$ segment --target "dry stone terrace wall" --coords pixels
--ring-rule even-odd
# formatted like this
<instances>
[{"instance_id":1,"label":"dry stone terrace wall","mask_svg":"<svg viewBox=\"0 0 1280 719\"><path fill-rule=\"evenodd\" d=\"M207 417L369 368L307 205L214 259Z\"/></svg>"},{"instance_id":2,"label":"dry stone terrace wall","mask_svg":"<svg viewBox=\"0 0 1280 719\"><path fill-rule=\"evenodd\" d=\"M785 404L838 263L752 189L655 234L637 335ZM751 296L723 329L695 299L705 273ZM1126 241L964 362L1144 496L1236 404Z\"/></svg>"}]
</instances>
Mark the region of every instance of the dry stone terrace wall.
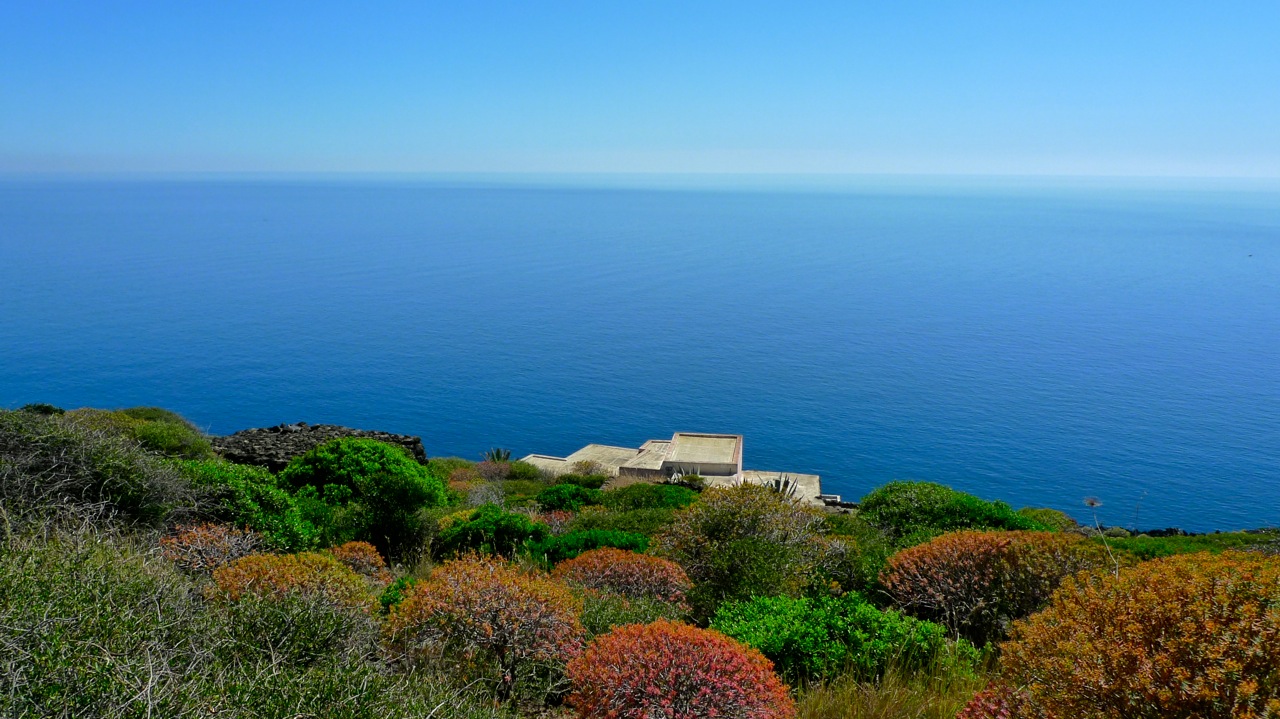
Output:
<instances>
[{"instance_id":1,"label":"dry stone terrace wall","mask_svg":"<svg viewBox=\"0 0 1280 719\"><path fill-rule=\"evenodd\" d=\"M292 424L283 424L266 428L246 429L227 436L210 438L215 449L223 458L233 462L264 467L273 472L279 472L294 458L331 439L347 437L368 438L404 447L421 463L426 463L427 457L420 437L322 424L309 426L305 421Z\"/></svg>"}]
</instances>

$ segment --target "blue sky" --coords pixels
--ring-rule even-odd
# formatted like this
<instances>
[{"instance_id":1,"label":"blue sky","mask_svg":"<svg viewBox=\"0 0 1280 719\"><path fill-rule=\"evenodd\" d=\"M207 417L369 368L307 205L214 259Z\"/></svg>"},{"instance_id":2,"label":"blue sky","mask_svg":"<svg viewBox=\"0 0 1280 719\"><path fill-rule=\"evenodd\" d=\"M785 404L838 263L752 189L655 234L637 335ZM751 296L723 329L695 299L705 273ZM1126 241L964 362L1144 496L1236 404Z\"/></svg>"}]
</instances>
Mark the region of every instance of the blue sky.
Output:
<instances>
[{"instance_id":1,"label":"blue sky","mask_svg":"<svg viewBox=\"0 0 1280 719\"><path fill-rule=\"evenodd\" d=\"M8 0L0 5L0 172L702 172L735 173L914 173L1280 177L1280 2L894 2L560 2L340 3Z\"/></svg>"}]
</instances>

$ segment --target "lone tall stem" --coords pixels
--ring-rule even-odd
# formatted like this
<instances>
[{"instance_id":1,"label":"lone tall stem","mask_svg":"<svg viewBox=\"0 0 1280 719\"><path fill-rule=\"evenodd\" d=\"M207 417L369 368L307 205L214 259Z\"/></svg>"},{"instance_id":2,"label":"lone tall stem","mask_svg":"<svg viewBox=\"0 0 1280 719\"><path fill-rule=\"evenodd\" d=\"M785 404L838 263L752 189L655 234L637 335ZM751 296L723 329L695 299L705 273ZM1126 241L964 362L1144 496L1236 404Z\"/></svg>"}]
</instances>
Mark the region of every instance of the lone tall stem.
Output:
<instances>
[{"instance_id":1,"label":"lone tall stem","mask_svg":"<svg viewBox=\"0 0 1280 719\"><path fill-rule=\"evenodd\" d=\"M1107 552L1109 558L1113 565L1113 575L1118 578L1119 570L1119 564L1111 550L1105 534L1100 525L1096 511L1096 507L1101 505L1097 500L1085 499L1086 506L1090 507L1096 528Z\"/></svg>"}]
</instances>

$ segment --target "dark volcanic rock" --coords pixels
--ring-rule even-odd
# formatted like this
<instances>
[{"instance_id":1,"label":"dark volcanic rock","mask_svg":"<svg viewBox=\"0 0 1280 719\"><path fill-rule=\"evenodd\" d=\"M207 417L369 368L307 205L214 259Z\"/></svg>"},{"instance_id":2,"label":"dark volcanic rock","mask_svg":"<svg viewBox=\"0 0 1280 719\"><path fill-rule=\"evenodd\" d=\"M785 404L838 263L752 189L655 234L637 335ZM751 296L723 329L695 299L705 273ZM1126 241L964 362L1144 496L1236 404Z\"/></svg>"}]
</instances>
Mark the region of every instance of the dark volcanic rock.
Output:
<instances>
[{"instance_id":1,"label":"dark volcanic rock","mask_svg":"<svg viewBox=\"0 0 1280 719\"><path fill-rule=\"evenodd\" d=\"M417 461L426 464L427 457L420 437L394 434L378 431L356 429L334 425L309 425L303 421L295 424L286 424L265 428L246 429L227 436L210 438L215 449L223 458L233 462L261 466L273 472L279 472L294 458L331 439L346 437L367 438L401 446L408 450Z\"/></svg>"}]
</instances>

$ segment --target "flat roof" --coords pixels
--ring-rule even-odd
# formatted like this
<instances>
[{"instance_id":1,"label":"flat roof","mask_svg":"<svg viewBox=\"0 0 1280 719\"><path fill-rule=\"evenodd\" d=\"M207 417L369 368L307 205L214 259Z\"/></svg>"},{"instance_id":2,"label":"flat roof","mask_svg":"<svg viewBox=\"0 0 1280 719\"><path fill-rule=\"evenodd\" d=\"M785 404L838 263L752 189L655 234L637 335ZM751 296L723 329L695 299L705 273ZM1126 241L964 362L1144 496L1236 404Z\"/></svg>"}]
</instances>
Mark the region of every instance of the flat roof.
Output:
<instances>
[{"instance_id":1,"label":"flat roof","mask_svg":"<svg viewBox=\"0 0 1280 719\"><path fill-rule=\"evenodd\" d=\"M619 467L640 454L638 449L595 444L589 444L565 458L566 462L571 466L577 462L588 461L597 463L609 470L612 474L616 474Z\"/></svg>"},{"instance_id":2,"label":"flat roof","mask_svg":"<svg viewBox=\"0 0 1280 719\"><path fill-rule=\"evenodd\" d=\"M742 435L686 433L675 433L667 452L666 461L687 464L724 464L737 465L741 463Z\"/></svg>"},{"instance_id":3,"label":"flat roof","mask_svg":"<svg viewBox=\"0 0 1280 719\"><path fill-rule=\"evenodd\" d=\"M568 469L568 464L565 458L554 457L546 455L531 454L522 458L520 461L530 464L545 472L557 475L567 473Z\"/></svg>"},{"instance_id":4,"label":"flat roof","mask_svg":"<svg viewBox=\"0 0 1280 719\"><path fill-rule=\"evenodd\" d=\"M662 463L666 458L668 449L671 443L669 440L648 440L641 448L639 454L626 462L623 466L629 468L656 470L661 469Z\"/></svg>"}]
</instances>

